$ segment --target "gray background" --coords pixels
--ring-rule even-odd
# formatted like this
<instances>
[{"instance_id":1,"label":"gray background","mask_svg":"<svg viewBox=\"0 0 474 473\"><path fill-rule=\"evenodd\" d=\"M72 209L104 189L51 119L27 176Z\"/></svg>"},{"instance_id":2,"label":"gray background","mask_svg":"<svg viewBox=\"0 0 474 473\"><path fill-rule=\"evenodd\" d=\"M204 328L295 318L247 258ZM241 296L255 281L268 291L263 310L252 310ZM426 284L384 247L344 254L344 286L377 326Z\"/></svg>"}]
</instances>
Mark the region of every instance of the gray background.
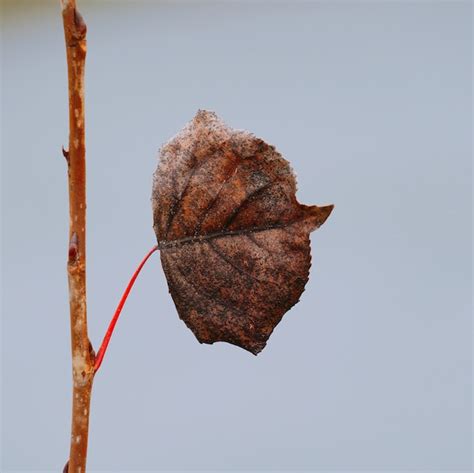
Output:
<instances>
[{"instance_id":1,"label":"gray background","mask_svg":"<svg viewBox=\"0 0 474 473\"><path fill-rule=\"evenodd\" d=\"M97 347L120 295L136 264L155 241L151 226L150 191L159 146L185 125L199 107L216 111L230 126L248 129L273 144L290 160L298 176L301 203L336 203L336 210L323 228L312 235L313 259L310 281L300 303L288 313L259 357L229 345L200 346L177 316L156 254L145 269L127 304L94 389L89 456L90 469L128 470L155 469L357 469L468 470L471 465L471 159L471 5L467 2L176 3L83 1L81 10L88 24L87 98L89 309L91 339ZM2 29L3 364L2 375L3 421L2 468L59 471L67 455L70 419L70 366L67 289L65 267L67 224L66 166L59 150L67 141L67 97L65 55L58 1L3 2Z\"/></svg>"}]
</instances>

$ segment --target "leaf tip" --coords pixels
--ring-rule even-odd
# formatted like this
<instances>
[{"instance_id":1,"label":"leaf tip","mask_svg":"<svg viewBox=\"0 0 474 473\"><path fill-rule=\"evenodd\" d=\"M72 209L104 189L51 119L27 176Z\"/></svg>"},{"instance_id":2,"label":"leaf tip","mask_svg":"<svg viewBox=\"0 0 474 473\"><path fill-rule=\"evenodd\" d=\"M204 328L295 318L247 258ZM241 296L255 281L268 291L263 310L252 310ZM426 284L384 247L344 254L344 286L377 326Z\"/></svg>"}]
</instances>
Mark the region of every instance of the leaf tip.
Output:
<instances>
[{"instance_id":1,"label":"leaf tip","mask_svg":"<svg viewBox=\"0 0 474 473\"><path fill-rule=\"evenodd\" d=\"M314 231L323 225L334 209L334 204L323 206L305 206L308 217L307 218L312 227L310 231Z\"/></svg>"}]
</instances>

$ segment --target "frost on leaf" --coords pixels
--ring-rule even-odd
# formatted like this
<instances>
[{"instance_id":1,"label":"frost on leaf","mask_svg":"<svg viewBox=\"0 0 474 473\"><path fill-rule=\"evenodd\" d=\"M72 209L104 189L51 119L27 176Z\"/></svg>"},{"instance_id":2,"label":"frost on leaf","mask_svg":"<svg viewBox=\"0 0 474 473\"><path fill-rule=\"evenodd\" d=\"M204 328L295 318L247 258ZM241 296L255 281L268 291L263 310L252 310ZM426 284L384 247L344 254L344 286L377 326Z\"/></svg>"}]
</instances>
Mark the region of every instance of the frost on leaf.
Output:
<instances>
[{"instance_id":1,"label":"frost on leaf","mask_svg":"<svg viewBox=\"0 0 474 473\"><path fill-rule=\"evenodd\" d=\"M320 207L299 204L295 196L296 184L294 175L287 161L271 146L247 132L229 128L213 112L199 111L193 120L161 149L158 167L154 175L152 199L154 227L170 292L181 318L201 343L229 342L257 354L264 348L270 335L283 316L299 299L307 282L311 260L309 233L323 224L333 209L332 205Z\"/></svg>"}]
</instances>

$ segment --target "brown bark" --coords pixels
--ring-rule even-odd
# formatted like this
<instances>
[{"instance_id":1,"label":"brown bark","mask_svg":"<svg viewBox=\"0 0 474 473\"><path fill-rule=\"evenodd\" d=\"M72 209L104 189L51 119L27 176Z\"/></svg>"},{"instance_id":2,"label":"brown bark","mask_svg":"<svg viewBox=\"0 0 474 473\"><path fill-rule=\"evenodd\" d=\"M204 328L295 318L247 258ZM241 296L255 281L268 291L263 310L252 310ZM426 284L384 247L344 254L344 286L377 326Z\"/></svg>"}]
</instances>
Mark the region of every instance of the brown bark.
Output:
<instances>
[{"instance_id":1,"label":"brown bark","mask_svg":"<svg viewBox=\"0 0 474 473\"><path fill-rule=\"evenodd\" d=\"M94 353L88 337L86 303L86 183L84 115L84 73L86 53L86 26L81 16L76 9L75 0L61 0L65 36L67 59L69 99L69 149L64 153L68 166L69 202L70 223L69 230L68 273L70 309L73 387L72 424L68 473L84 473L86 466L90 399L94 373Z\"/></svg>"}]
</instances>

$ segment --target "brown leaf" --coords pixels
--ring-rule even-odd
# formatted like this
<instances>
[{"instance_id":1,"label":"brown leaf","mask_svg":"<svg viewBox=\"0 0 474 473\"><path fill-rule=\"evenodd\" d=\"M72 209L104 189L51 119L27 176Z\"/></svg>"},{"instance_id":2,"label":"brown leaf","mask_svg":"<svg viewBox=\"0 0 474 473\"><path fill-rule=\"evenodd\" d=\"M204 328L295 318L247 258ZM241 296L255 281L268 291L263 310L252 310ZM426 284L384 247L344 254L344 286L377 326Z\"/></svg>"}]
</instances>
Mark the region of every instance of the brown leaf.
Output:
<instances>
[{"instance_id":1,"label":"brown leaf","mask_svg":"<svg viewBox=\"0 0 474 473\"><path fill-rule=\"evenodd\" d=\"M288 162L271 146L247 132L230 129L213 112L199 111L194 119L161 149L160 161L154 176L152 200L154 222L162 263L170 291L180 317L193 332L201 343L229 342L257 354L264 348L270 335L283 316L299 299L307 282L311 259L309 233L323 224L333 209L332 205L322 207L301 205L296 200L296 181Z\"/></svg>"}]
</instances>

